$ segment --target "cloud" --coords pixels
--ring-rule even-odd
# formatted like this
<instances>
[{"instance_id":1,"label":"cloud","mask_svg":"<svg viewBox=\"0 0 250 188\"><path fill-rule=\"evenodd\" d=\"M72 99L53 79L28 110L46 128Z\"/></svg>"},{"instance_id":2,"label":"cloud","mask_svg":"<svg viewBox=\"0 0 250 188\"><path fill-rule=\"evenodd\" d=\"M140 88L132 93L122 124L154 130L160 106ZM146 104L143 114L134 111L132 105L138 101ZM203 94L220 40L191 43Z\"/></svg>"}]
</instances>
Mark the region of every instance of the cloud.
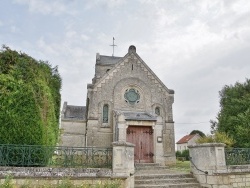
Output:
<instances>
[{"instance_id":1,"label":"cloud","mask_svg":"<svg viewBox=\"0 0 250 188\"><path fill-rule=\"evenodd\" d=\"M15 26L11 26L10 29L10 30L12 33L16 33L19 29Z\"/></svg>"},{"instance_id":2,"label":"cloud","mask_svg":"<svg viewBox=\"0 0 250 188\"><path fill-rule=\"evenodd\" d=\"M85 9L90 10L88 9L93 9L100 6L101 7L105 9L112 9L121 7L126 4L126 0L108 0L110 1L102 0L93 0L85 2Z\"/></svg>"},{"instance_id":3,"label":"cloud","mask_svg":"<svg viewBox=\"0 0 250 188\"><path fill-rule=\"evenodd\" d=\"M188 6L183 3L179 5L179 1L175 1L175 5L172 6L172 10L168 10L167 5L153 3L157 6L152 6L153 11L157 12L157 16L153 18L154 20L148 21L154 25L152 42L148 46L156 52L153 55L158 58L163 57L161 62L168 57L168 66L171 64L181 63L200 54L204 54L204 50L212 51L216 46L220 45L219 51L223 52L226 49L232 49L242 43L249 35L250 24L248 25L250 16L241 17L246 13L236 13L232 7L235 4L230 4L229 10L219 1L194 1ZM242 24L237 21L240 19ZM161 56L161 54L165 54L165 56Z\"/></svg>"},{"instance_id":4,"label":"cloud","mask_svg":"<svg viewBox=\"0 0 250 188\"><path fill-rule=\"evenodd\" d=\"M81 34L80 36L80 40L81 39L84 41L88 41L89 40L89 36L85 35L86 34Z\"/></svg>"},{"instance_id":5,"label":"cloud","mask_svg":"<svg viewBox=\"0 0 250 188\"><path fill-rule=\"evenodd\" d=\"M52 0L54 1L46 0L14 0L15 3L27 5L29 7L29 11L33 13L49 14L56 15L65 14L63 13L69 14L73 14L77 13L73 10L68 8L70 1L58 0Z\"/></svg>"}]
</instances>

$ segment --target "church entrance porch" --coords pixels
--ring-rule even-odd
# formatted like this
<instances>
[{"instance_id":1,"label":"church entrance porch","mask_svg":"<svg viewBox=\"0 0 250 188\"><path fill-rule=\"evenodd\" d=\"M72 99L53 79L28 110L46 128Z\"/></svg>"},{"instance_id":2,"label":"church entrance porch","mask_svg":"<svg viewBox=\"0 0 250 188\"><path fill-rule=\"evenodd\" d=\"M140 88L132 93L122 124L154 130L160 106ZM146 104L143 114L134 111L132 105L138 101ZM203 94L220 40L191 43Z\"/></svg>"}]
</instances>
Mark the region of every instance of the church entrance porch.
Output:
<instances>
[{"instance_id":1,"label":"church entrance porch","mask_svg":"<svg viewBox=\"0 0 250 188\"><path fill-rule=\"evenodd\" d=\"M151 126L132 126L132 125L127 128L126 141L134 144L135 145L134 152L134 158L135 162L140 163L153 163L154 152L153 143L153 130Z\"/></svg>"}]
</instances>

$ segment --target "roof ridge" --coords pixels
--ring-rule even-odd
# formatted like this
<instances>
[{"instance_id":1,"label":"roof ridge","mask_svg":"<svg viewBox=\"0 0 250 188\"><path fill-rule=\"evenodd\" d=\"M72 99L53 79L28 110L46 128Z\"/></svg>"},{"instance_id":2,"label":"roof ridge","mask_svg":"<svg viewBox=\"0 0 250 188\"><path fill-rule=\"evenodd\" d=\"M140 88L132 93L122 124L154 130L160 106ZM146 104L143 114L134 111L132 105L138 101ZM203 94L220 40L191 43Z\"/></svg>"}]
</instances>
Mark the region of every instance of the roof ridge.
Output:
<instances>
[{"instance_id":1,"label":"roof ridge","mask_svg":"<svg viewBox=\"0 0 250 188\"><path fill-rule=\"evenodd\" d=\"M114 56L102 55L100 53L100 56L105 57L118 58L123 58L119 56Z\"/></svg>"},{"instance_id":2,"label":"roof ridge","mask_svg":"<svg viewBox=\"0 0 250 188\"><path fill-rule=\"evenodd\" d=\"M181 144L186 143L190 140L196 135L198 134L189 134L184 136L180 139L179 140L179 141L175 143L177 144Z\"/></svg>"},{"instance_id":3,"label":"roof ridge","mask_svg":"<svg viewBox=\"0 0 250 188\"><path fill-rule=\"evenodd\" d=\"M83 106L73 105L67 105L67 107L85 107L87 106Z\"/></svg>"}]
</instances>

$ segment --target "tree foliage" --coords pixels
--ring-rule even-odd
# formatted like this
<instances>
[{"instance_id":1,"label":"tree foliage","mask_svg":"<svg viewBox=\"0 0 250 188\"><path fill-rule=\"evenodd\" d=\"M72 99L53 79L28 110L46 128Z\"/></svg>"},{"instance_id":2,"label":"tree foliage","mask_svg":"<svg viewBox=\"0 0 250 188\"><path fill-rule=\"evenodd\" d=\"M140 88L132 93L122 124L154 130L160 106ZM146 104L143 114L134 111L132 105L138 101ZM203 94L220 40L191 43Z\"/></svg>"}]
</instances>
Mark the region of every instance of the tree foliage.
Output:
<instances>
[{"instance_id":1,"label":"tree foliage","mask_svg":"<svg viewBox=\"0 0 250 188\"><path fill-rule=\"evenodd\" d=\"M200 138L196 140L196 143L222 143L226 144L226 147L230 147L235 143L234 139L226 134L227 133L221 132L215 132L215 134L205 136Z\"/></svg>"},{"instance_id":2,"label":"tree foliage","mask_svg":"<svg viewBox=\"0 0 250 188\"><path fill-rule=\"evenodd\" d=\"M187 148L186 150L180 151L176 151L176 158L179 159L183 159L187 161L189 161L189 151Z\"/></svg>"},{"instance_id":3,"label":"tree foliage","mask_svg":"<svg viewBox=\"0 0 250 188\"><path fill-rule=\"evenodd\" d=\"M234 85L227 86L229 85L224 86L222 90L219 92L220 96L220 111L217 117L217 121L211 121L211 132L224 132L226 133L235 140L234 147L250 147L250 79L245 79L247 80L243 83L236 82Z\"/></svg>"},{"instance_id":4,"label":"tree foliage","mask_svg":"<svg viewBox=\"0 0 250 188\"><path fill-rule=\"evenodd\" d=\"M198 130L195 130L191 131L190 135L197 134L198 134L202 137L206 136L205 135L202 131Z\"/></svg>"},{"instance_id":5,"label":"tree foliage","mask_svg":"<svg viewBox=\"0 0 250 188\"><path fill-rule=\"evenodd\" d=\"M0 53L0 130L1 135L0 140L0 144L19 144L42 145L55 145L57 141L58 133L61 96L60 97L61 82L61 78L57 70L57 67L53 68L48 62L38 61L24 53L14 51L4 45Z\"/></svg>"}]
</instances>

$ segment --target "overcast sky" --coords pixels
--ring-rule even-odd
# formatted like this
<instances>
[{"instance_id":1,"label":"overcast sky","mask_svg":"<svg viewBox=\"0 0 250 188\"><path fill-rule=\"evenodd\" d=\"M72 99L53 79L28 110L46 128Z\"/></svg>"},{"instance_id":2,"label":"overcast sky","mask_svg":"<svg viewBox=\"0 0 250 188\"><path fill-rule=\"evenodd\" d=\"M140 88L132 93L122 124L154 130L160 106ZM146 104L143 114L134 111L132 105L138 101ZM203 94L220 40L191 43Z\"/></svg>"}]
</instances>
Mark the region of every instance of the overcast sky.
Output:
<instances>
[{"instance_id":1,"label":"overcast sky","mask_svg":"<svg viewBox=\"0 0 250 188\"><path fill-rule=\"evenodd\" d=\"M54 66L58 65L63 80L62 93L62 101L66 101L71 105L85 105L87 83L91 83L94 73L95 60L97 52L103 55L112 55L112 38L115 37L115 43L119 46L115 47L115 56L123 57L127 52L130 45L135 45L138 54L163 82L169 88L175 90L175 101L173 105L176 137L176 141L193 130L198 129L207 134L210 130L209 119L215 119L219 109L219 92L223 86L233 84L237 81L244 82L246 78L250 78L250 0L164 0L160 1L154 0L109 0L0 0L0 45L4 44L15 50L24 52L38 60L47 60Z\"/></svg>"}]
</instances>

